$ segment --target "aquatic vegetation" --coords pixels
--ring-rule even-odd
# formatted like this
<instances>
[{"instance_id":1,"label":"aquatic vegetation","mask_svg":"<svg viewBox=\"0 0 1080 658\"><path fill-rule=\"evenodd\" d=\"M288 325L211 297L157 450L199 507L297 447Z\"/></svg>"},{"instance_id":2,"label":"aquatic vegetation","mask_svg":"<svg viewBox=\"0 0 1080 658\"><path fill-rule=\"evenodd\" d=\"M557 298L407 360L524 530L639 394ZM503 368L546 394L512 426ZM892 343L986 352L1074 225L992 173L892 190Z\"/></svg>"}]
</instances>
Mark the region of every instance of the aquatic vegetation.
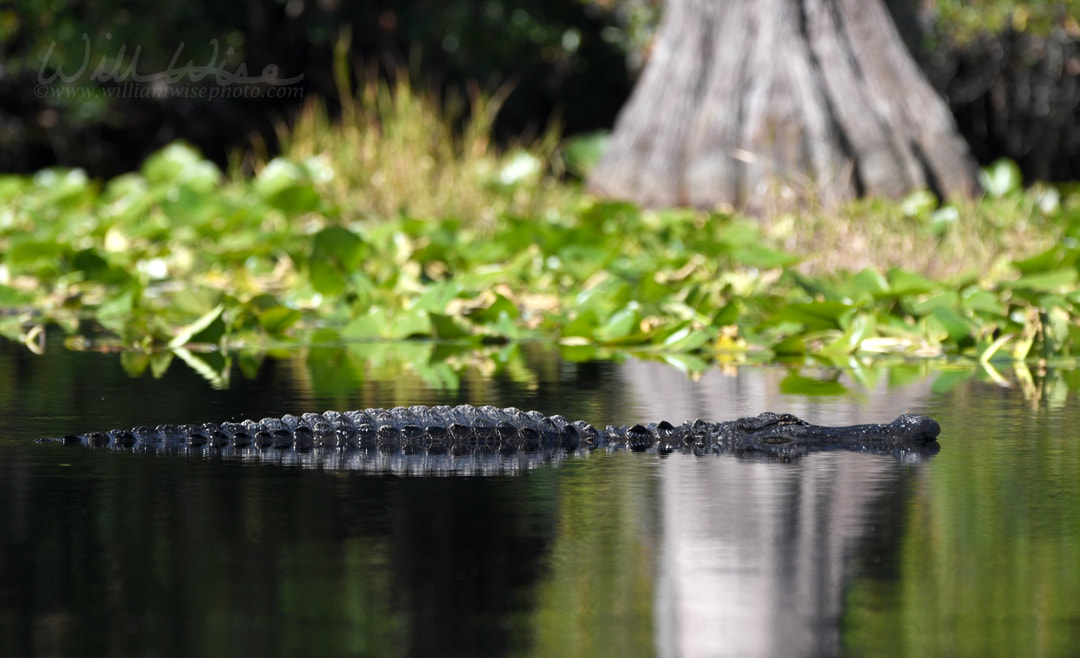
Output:
<instances>
[{"instance_id":1,"label":"aquatic vegetation","mask_svg":"<svg viewBox=\"0 0 1080 658\"><path fill-rule=\"evenodd\" d=\"M466 346L534 340L559 341L570 358L596 358L618 349L678 356L684 368L715 358L814 356L829 360L859 355L962 356L978 359L1050 359L1074 356L1079 348L1080 203L1069 187L1022 188L1005 164L986 173L990 195L973 207L939 206L931 195L917 194L900 202L860 201L835 218L813 213L781 216L766 224L730 213L681 210L652 211L584 196L574 182L561 181L550 136L527 148L498 151L489 144L487 119L474 119L461 134L452 132L423 98L376 86L361 92L339 129L315 105L300 120L282 156L260 164L253 176L224 172L180 142L150 157L139 171L104 182L90 180L79 170L46 169L31 177L0 176L0 333L17 340L37 339L40 324L57 323L76 345L108 340L128 348L235 347L423 339ZM473 108L488 117L488 101L475 101Z\"/></svg>"}]
</instances>

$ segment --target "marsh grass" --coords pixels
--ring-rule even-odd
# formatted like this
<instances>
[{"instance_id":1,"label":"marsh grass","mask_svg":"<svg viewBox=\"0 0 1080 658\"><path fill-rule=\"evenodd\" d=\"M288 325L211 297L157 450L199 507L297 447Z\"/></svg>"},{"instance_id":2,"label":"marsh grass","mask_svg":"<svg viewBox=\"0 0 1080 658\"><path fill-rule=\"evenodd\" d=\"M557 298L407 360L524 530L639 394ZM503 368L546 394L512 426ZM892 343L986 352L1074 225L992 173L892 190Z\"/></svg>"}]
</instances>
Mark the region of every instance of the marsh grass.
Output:
<instances>
[{"instance_id":1,"label":"marsh grass","mask_svg":"<svg viewBox=\"0 0 1080 658\"><path fill-rule=\"evenodd\" d=\"M987 282L1007 279L1014 275L1011 263L1049 248L1061 238L1064 228L1051 214L1044 214L1039 208L1035 191L1005 197L963 201L936 208L936 200L926 193L916 193L901 201L875 199L851 201L832 213L813 210L779 215L762 221L763 233L770 246L801 256L803 260L796 268L805 274L820 274L838 271L858 271L868 267L883 270L898 267L936 279L971 277Z\"/></svg>"},{"instance_id":2,"label":"marsh grass","mask_svg":"<svg viewBox=\"0 0 1080 658\"><path fill-rule=\"evenodd\" d=\"M382 76L375 67L367 67L357 89L352 88L353 68L348 62L348 50L340 44L335 53L335 75L339 92L340 116L332 116L325 102L317 98L308 102L292 124L279 126L279 142L283 156L295 162L317 157L325 159L334 175L321 190L346 220L390 219L400 216L428 219L458 219L470 226L491 227L501 214L537 216L552 208L565 207L572 191L557 182L553 161L558 144L558 126L552 126L537 138L499 147L493 139L494 120L504 100L513 91L505 87L490 94L471 87L466 100L452 94L441 96L435 91L417 91L404 70L392 70Z\"/></svg>"}]
</instances>

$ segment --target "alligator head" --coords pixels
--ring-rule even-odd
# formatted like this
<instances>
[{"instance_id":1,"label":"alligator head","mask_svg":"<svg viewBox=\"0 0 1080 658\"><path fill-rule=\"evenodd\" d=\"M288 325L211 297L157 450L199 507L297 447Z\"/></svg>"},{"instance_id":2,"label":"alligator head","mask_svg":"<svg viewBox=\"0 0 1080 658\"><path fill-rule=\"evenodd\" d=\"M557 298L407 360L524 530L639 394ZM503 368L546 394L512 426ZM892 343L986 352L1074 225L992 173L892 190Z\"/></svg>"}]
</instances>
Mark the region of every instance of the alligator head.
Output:
<instances>
[{"instance_id":1,"label":"alligator head","mask_svg":"<svg viewBox=\"0 0 1080 658\"><path fill-rule=\"evenodd\" d=\"M882 452L904 453L921 456L936 454L941 449L936 439L940 433L940 425L934 419L918 414L903 414L890 423L831 427L814 425L789 414L764 413L758 416L717 424L716 432L718 441L734 451L743 452L755 451L777 456L805 454L814 451L840 449L863 452Z\"/></svg>"}]
</instances>

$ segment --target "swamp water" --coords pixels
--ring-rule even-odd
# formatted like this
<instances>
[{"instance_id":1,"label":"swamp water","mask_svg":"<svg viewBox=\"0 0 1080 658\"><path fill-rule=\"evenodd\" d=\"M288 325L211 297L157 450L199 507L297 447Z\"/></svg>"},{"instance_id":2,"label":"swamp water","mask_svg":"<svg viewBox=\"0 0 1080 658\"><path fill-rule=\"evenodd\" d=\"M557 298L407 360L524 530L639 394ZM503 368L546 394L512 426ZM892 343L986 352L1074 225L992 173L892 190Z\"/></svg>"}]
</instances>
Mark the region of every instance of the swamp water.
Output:
<instances>
[{"instance_id":1,"label":"swamp water","mask_svg":"<svg viewBox=\"0 0 1080 658\"><path fill-rule=\"evenodd\" d=\"M900 363L873 368L719 366L693 378L657 361L570 362L539 346L509 347L478 356L432 354L432 345L328 347L264 358L187 355L153 358L51 349L41 356L6 342L0 345L0 655L261 655L524 655L555 656L1076 655L1080 650L1080 381L1078 373ZM883 455L828 451L783 464L719 454L705 457L597 452L508 475L477 477L407 477L34 445L35 437L146 424L234 420L329 409L464 402L537 409L603 425L705 417L720 421L772 409L830 425L890 421L905 410L933 416L942 426L940 454L914 464Z\"/></svg>"}]
</instances>

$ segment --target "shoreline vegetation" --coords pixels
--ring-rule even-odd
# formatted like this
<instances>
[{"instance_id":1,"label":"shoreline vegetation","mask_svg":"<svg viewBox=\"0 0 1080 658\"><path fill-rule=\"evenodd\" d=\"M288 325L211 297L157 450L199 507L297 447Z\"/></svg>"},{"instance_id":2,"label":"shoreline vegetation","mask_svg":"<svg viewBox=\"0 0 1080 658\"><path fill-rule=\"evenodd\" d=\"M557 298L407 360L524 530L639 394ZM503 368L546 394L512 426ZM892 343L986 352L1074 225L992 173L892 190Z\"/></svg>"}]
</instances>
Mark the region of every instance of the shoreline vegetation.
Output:
<instances>
[{"instance_id":1,"label":"shoreline vegetation","mask_svg":"<svg viewBox=\"0 0 1080 658\"><path fill-rule=\"evenodd\" d=\"M813 209L783 213L762 221L727 211L649 210L585 195L577 178L596 158L602 136L560 140L555 129L519 146L496 148L490 131L501 100L476 93L466 100L440 102L411 88L401 77L346 93L339 120L312 101L290 128L280 128L281 157L234 162L226 173L184 143L174 143L147 159L140 170L105 181L91 180L82 170L47 169L30 176L0 177L0 335L31 344L45 324L59 325L65 334L138 351L185 347L213 349L382 340L427 339L474 345L532 340L554 341L564 346L643 350L710 358L938 356L1043 362L1073 357L1080 348L1080 243L1080 187L1068 184L1023 186L1015 164L1003 160L983 171L984 197L972 202L941 205L931 193L919 192L897 201L856 200L831 216Z\"/></svg>"}]
</instances>

